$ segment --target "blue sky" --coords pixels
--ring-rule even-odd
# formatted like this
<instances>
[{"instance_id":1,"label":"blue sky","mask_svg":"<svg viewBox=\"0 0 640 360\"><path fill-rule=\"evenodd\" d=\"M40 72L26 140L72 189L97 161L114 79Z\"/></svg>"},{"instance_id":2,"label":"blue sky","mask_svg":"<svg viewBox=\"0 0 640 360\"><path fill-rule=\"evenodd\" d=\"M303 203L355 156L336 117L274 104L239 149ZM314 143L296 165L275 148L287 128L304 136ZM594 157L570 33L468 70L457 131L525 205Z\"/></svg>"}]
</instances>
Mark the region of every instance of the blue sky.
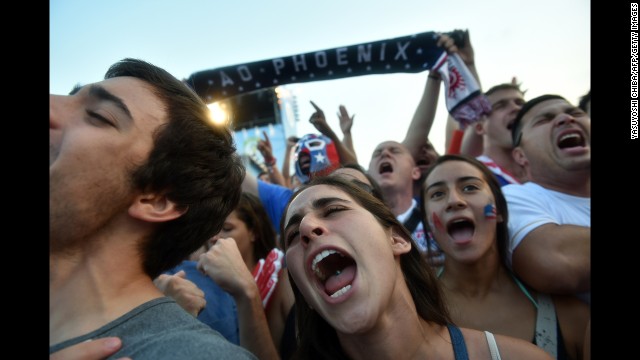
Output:
<instances>
[{"instance_id":1,"label":"blue sky","mask_svg":"<svg viewBox=\"0 0 640 360\"><path fill-rule=\"evenodd\" d=\"M67 94L77 82L84 84L100 81L110 64L126 57L141 58L164 68L179 78L185 78L197 71L409 35L429 31L469 30L483 89L518 76L528 99L545 93L557 93L574 102L590 89L590 2L583 0L563 0L515 1L511 0L465 1L432 1L424 0L368 1L358 0L290 1L280 0L262 1L138 0L134 1L112 0L108 1L50 0L50 93ZM323 109L331 126L340 133L336 113L340 104L356 115L352 132L359 161L366 167L375 145L386 140L402 141L427 79L427 72L413 74L374 75L286 86L297 96L300 121L297 126L299 136L316 130L307 122L314 110L308 100L312 100ZM442 92L436 118L430 137L437 150L444 152L444 127L447 115Z\"/></svg>"}]
</instances>

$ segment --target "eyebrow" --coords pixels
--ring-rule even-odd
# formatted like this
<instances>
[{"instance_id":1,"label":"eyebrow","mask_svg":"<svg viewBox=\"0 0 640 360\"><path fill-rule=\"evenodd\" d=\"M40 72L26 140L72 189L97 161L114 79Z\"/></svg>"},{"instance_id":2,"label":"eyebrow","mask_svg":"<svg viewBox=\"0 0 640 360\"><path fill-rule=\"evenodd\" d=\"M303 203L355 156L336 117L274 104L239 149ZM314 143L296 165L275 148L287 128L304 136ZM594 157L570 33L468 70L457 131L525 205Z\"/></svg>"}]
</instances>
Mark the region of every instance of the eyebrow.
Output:
<instances>
[{"instance_id":1,"label":"eyebrow","mask_svg":"<svg viewBox=\"0 0 640 360\"><path fill-rule=\"evenodd\" d=\"M77 83L72 89L69 93L68 95L73 95L75 94L82 89L83 86L79 83Z\"/></svg>"},{"instance_id":2,"label":"eyebrow","mask_svg":"<svg viewBox=\"0 0 640 360\"><path fill-rule=\"evenodd\" d=\"M103 87L99 85L91 85L89 88L89 96L93 97L101 101L109 102L113 104L120 109L131 119L133 118L130 111L122 99L116 96L107 90Z\"/></svg>"},{"instance_id":3,"label":"eyebrow","mask_svg":"<svg viewBox=\"0 0 640 360\"><path fill-rule=\"evenodd\" d=\"M333 197L329 197L325 198L321 198L317 199L312 202L312 208L315 209L321 208L331 203L335 202L348 203L352 203L349 201L341 198ZM291 227L295 225L299 224L304 216L302 213L298 212L291 216L291 217L285 226L284 230L285 232Z\"/></svg>"},{"instance_id":4,"label":"eyebrow","mask_svg":"<svg viewBox=\"0 0 640 360\"><path fill-rule=\"evenodd\" d=\"M537 120L541 118L553 118L561 113L569 114L577 110L583 111L580 108L571 104L566 104L562 109L561 111L556 113L552 110L546 112L533 117L532 120L533 121Z\"/></svg>"},{"instance_id":5,"label":"eyebrow","mask_svg":"<svg viewBox=\"0 0 640 360\"><path fill-rule=\"evenodd\" d=\"M476 180L481 181L483 180L479 178L474 176L464 176L466 177L461 177L456 180L457 184L459 182L463 182L471 180ZM445 182L444 181L440 181L430 185L426 188L425 192L427 192L433 187L441 186L445 184Z\"/></svg>"}]
</instances>

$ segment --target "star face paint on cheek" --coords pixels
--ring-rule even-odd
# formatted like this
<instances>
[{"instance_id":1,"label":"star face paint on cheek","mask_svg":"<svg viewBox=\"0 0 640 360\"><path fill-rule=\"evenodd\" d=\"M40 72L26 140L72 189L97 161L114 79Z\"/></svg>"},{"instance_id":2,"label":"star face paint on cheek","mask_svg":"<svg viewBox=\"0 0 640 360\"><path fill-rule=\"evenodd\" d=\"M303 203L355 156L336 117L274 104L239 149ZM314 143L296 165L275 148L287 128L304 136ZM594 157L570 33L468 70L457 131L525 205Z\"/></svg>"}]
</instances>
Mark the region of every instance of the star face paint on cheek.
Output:
<instances>
[{"instance_id":1,"label":"star face paint on cheek","mask_svg":"<svg viewBox=\"0 0 640 360\"><path fill-rule=\"evenodd\" d=\"M494 205L490 203L491 204L487 204L484 208L484 212L485 218L490 219L496 219L497 215L497 211L495 206Z\"/></svg>"},{"instance_id":2,"label":"star face paint on cheek","mask_svg":"<svg viewBox=\"0 0 640 360\"><path fill-rule=\"evenodd\" d=\"M433 223L435 228L440 231L444 230L444 227L440 219L435 212L433 212L431 218L432 216L432 223Z\"/></svg>"}]
</instances>

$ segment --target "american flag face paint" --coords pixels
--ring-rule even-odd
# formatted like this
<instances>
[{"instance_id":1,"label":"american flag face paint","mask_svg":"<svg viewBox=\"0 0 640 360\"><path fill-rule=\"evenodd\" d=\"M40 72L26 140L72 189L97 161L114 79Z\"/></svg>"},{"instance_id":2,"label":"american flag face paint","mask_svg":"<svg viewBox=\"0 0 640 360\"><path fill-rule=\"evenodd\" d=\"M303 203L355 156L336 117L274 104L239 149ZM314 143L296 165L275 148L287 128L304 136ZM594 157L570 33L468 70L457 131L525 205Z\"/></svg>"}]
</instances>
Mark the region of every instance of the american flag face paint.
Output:
<instances>
[{"instance_id":1,"label":"american flag face paint","mask_svg":"<svg viewBox=\"0 0 640 360\"><path fill-rule=\"evenodd\" d=\"M484 212L485 218L490 219L496 219L497 215L497 211L495 206L494 205L490 203L491 204L487 204L484 208Z\"/></svg>"},{"instance_id":2,"label":"american flag face paint","mask_svg":"<svg viewBox=\"0 0 640 360\"><path fill-rule=\"evenodd\" d=\"M432 221L434 228L441 231L445 229L440 219L436 213L434 211L432 214Z\"/></svg>"}]
</instances>

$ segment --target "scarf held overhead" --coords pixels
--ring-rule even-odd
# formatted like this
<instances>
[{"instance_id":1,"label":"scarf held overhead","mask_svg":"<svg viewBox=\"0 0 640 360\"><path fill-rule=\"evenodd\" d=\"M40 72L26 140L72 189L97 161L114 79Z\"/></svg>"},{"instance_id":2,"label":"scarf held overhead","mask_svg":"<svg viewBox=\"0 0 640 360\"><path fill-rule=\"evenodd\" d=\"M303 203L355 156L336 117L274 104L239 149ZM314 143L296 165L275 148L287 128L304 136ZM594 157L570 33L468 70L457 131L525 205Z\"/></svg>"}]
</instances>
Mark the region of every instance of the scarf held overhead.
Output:
<instances>
[{"instance_id":1,"label":"scarf held overhead","mask_svg":"<svg viewBox=\"0 0 640 360\"><path fill-rule=\"evenodd\" d=\"M439 71L445 83L446 103L449 111L462 125L478 120L484 107L482 100L486 101L472 75L461 60L455 60L453 56L448 56L442 47L437 46L438 32L425 32L408 36L287 56L195 72L186 81L205 102L209 103L240 94L287 84L329 80L366 75L396 73L416 73L433 69ZM457 30L448 33L460 47L463 34L462 30Z\"/></svg>"}]
</instances>

